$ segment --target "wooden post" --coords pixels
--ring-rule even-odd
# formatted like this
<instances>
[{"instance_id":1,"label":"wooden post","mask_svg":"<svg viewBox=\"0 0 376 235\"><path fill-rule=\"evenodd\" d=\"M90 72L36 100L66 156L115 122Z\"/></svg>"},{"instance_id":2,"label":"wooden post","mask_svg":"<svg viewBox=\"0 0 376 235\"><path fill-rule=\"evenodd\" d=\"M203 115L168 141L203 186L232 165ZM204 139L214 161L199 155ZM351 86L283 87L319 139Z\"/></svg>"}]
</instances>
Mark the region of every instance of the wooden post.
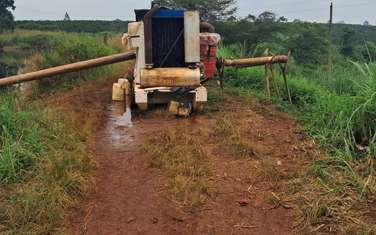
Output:
<instances>
[{"instance_id":1,"label":"wooden post","mask_svg":"<svg viewBox=\"0 0 376 235\"><path fill-rule=\"evenodd\" d=\"M331 2L330 7L330 12L329 27L328 34L329 40L328 57L328 71L331 72L332 72L332 33L333 15L333 2Z\"/></svg>"},{"instance_id":2,"label":"wooden post","mask_svg":"<svg viewBox=\"0 0 376 235\"><path fill-rule=\"evenodd\" d=\"M288 84L288 82L286 74L286 66L287 68L286 64L285 66L280 65L280 66L282 73L285 85L286 92L288 96L288 99L291 105L292 103L293 105L290 91Z\"/></svg>"},{"instance_id":3,"label":"wooden post","mask_svg":"<svg viewBox=\"0 0 376 235\"><path fill-rule=\"evenodd\" d=\"M38 80L48 77L65 74L67 73L80 71L101 66L118 63L122 62L136 59L136 54L133 52L126 52L128 53L123 53L112 55L90 60L78 62L76 63L60 66L38 71L19 75L17 75L0 79L0 87L29 81Z\"/></svg>"},{"instance_id":4,"label":"wooden post","mask_svg":"<svg viewBox=\"0 0 376 235\"><path fill-rule=\"evenodd\" d=\"M276 78L276 74L275 65L273 64L270 65L272 76L273 86L276 94L279 99L281 97L280 92L279 86Z\"/></svg>"},{"instance_id":5,"label":"wooden post","mask_svg":"<svg viewBox=\"0 0 376 235\"><path fill-rule=\"evenodd\" d=\"M265 63L265 67L264 84L264 91L265 97L266 95L269 99L271 96L270 87L269 72L269 68L270 64L268 62L266 65ZM269 54L269 49L266 49L264 53L264 56L268 56Z\"/></svg>"}]
</instances>

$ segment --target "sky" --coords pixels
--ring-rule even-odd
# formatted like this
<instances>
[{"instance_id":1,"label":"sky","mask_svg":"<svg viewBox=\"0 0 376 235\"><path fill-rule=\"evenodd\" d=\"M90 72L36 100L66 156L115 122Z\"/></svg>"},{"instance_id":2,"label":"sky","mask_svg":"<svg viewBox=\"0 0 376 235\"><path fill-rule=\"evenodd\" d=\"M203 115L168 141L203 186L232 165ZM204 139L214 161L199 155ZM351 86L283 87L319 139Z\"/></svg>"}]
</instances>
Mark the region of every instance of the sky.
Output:
<instances>
[{"instance_id":1,"label":"sky","mask_svg":"<svg viewBox=\"0 0 376 235\"><path fill-rule=\"evenodd\" d=\"M15 0L15 4L17 8L14 13L17 20L60 20L64 18L65 12L68 12L70 16L73 20L87 20L91 19L100 20L112 20L116 19L129 20L134 20L134 9L149 8L151 0L47 0ZM327 22L329 18L329 10L330 0L237 0L239 9L237 13L239 17L245 16L249 14L257 15L266 10L274 12L279 16L284 16L290 20L298 19L306 21L317 22ZM334 22L344 21L353 24L362 24L366 20L376 26L376 0L333 0L334 6Z\"/></svg>"}]
</instances>

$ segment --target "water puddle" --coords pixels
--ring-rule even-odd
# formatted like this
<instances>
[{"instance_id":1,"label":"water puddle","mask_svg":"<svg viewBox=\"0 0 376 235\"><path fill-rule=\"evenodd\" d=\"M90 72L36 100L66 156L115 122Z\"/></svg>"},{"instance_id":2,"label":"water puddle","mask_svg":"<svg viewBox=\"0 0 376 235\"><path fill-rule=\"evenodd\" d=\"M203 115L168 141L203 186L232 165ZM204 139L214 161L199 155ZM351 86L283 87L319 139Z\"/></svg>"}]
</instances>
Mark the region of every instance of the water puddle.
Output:
<instances>
[{"instance_id":1,"label":"water puddle","mask_svg":"<svg viewBox=\"0 0 376 235\"><path fill-rule=\"evenodd\" d=\"M132 128L133 127L132 116L132 112L131 108L125 106L125 104L121 102L113 102L111 105L111 117L113 120L115 125L122 127L128 128Z\"/></svg>"},{"instance_id":2,"label":"water puddle","mask_svg":"<svg viewBox=\"0 0 376 235\"><path fill-rule=\"evenodd\" d=\"M132 120L132 112L130 108L125 108L124 103L118 102L113 102L109 107L109 116L106 124L105 137L109 139L113 149L122 149L126 147L130 143L134 142L135 137L135 133L134 126Z\"/></svg>"},{"instance_id":3,"label":"water puddle","mask_svg":"<svg viewBox=\"0 0 376 235\"><path fill-rule=\"evenodd\" d=\"M133 127L132 118L132 110L130 108L126 108L126 111L118 121L117 123L119 126L123 126L126 127L131 128Z\"/></svg>"}]
</instances>

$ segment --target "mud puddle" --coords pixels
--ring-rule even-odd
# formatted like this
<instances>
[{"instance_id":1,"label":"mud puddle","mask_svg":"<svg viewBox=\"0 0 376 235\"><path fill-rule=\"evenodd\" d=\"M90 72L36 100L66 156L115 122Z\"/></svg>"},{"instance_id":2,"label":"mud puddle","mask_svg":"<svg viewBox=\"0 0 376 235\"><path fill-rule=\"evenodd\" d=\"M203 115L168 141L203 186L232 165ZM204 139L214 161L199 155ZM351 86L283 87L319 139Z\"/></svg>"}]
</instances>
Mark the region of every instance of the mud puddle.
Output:
<instances>
[{"instance_id":1,"label":"mud puddle","mask_svg":"<svg viewBox=\"0 0 376 235\"><path fill-rule=\"evenodd\" d=\"M118 148L122 145L127 142L134 142L135 138L134 131L134 126L132 120L132 112L130 108L126 108L124 103L120 102L113 102L109 105L108 112L108 116L104 130L105 136L109 139L112 147Z\"/></svg>"}]
</instances>

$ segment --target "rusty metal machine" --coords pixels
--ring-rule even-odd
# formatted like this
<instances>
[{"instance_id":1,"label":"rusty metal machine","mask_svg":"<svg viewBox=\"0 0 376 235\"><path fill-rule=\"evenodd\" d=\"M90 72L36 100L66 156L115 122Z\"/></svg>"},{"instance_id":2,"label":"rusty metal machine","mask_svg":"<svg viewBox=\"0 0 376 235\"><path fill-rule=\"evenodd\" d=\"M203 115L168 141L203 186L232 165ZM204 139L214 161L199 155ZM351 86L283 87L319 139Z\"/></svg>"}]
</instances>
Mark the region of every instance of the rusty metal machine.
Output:
<instances>
[{"instance_id":1,"label":"rusty metal machine","mask_svg":"<svg viewBox=\"0 0 376 235\"><path fill-rule=\"evenodd\" d=\"M30 81L81 70L135 59L135 65L125 78L121 79L113 86L113 99L127 102L128 106L133 103L143 110L154 104L169 104L170 109L179 114L188 115L193 111L202 109L207 100L207 90L203 85L217 74L223 82L224 66L243 67L266 65L277 63L287 63L289 56L271 56L233 60L228 60L216 57L220 40L220 35L215 33L215 29L211 24L200 21L199 12L170 9L161 6L156 2L152 2L152 9L135 10L136 21L129 23L127 33L123 38L123 43L129 52L57 67L21 75L0 79L0 86Z\"/></svg>"}]
</instances>

